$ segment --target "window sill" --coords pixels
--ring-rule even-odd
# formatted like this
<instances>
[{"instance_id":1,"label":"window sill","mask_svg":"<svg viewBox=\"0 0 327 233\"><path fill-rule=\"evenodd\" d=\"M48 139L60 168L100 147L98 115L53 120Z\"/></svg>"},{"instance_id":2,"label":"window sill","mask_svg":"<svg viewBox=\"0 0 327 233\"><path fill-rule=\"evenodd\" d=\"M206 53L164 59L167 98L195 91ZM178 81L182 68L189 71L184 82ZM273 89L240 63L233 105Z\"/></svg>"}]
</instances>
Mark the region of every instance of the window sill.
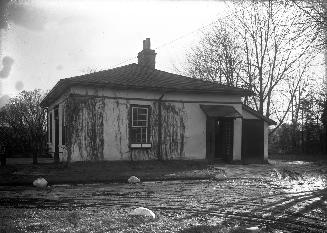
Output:
<instances>
[{"instance_id":1,"label":"window sill","mask_svg":"<svg viewBox=\"0 0 327 233\"><path fill-rule=\"evenodd\" d=\"M142 143L144 144L136 143L132 143L134 144L130 144L130 148L152 148L152 144L150 143Z\"/></svg>"}]
</instances>

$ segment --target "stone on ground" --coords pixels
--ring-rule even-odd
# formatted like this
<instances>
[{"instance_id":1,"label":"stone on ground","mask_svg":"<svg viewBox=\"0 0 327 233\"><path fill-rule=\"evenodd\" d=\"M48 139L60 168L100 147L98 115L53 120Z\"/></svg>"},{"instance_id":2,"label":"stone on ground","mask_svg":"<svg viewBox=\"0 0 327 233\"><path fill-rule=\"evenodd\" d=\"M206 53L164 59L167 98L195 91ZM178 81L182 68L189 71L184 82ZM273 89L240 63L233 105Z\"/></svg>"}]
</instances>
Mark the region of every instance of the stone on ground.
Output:
<instances>
[{"instance_id":1,"label":"stone on ground","mask_svg":"<svg viewBox=\"0 0 327 233\"><path fill-rule=\"evenodd\" d=\"M128 183L133 183L131 184L140 183L140 179L135 176L131 176L128 180Z\"/></svg>"},{"instance_id":2,"label":"stone on ground","mask_svg":"<svg viewBox=\"0 0 327 233\"><path fill-rule=\"evenodd\" d=\"M139 215L151 217L154 219L155 219L155 214L150 210L146 208L142 207L139 207L135 209L129 214L132 215Z\"/></svg>"},{"instance_id":3,"label":"stone on ground","mask_svg":"<svg viewBox=\"0 0 327 233\"><path fill-rule=\"evenodd\" d=\"M260 230L258 226L252 226L254 227L249 227L245 229L249 232L260 232Z\"/></svg>"},{"instance_id":4,"label":"stone on ground","mask_svg":"<svg viewBox=\"0 0 327 233\"><path fill-rule=\"evenodd\" d=\"M43 188L47 187L48 182L43 178L39 178L33 181L33 185L38 188Z\"/></svg>"}]
</instances>

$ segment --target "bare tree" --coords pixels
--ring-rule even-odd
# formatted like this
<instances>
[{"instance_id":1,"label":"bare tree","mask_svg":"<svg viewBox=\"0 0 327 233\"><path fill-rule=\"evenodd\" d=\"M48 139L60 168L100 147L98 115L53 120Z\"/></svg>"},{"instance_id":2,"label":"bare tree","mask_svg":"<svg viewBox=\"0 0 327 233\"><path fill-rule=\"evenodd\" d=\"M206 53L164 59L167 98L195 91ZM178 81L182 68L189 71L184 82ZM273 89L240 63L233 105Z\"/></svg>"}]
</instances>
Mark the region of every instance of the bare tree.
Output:
<instances>
[{"instance_id":1,"label":"bare tree","mask_svg":"<svg viewBox=\"0 0 327 233\"><path fill-rule=\"evenodd\" d=\"M229 14L227 19L220 19L219 30L215 29L211 30L189 56L190 73L201 78L213 80L230 85L244 86L252 90L256 94L244 101L269 118L274 113L273 109L282 97L284 102L278 108L283 108L283 115L279 117L279 125L284 121L289 111L296 92L314 56L312 52L312 45L315 35L313 30L309 27L303 27L306 16L302 11L292 5L273 0L261 1L248 0L234 3L229 7ZM283 92L289 93L288 99L283 96Z\"/></svg>"},{"instance_id":2,"label":"bare tree","mask_svg":"<svg viewBox=\"0 0 327 233\"><path fill-rule=\"evenodd\" d=\"M230 31L228 31L227 26L224 22L220 21L210 29L210 31L205 33L199 45L195 46L190 54L188 54L187 61L187 71L190 76L226 84L230 86L240 86L240 73L242 69L242 58L240 52L241 47L235 39Z\"/></svg>"},{"instance_id":3,"label":"bare tree","mask_svg":"<svg viewBox=\"0 0 327 233\"><path fill-rule=\"evenodd\" d=\"M1 108L0 113L0 120L1 124L5 125L11 128L14 132L22 137L27 141L28 141L33 151L33 163L36 164L38 154L43 151L46 139L46 114L45 110L41 108L39 104L43 97L40 90L35 90L33 91L23 91L17 96L10 99L8 104Z\"/></svg>"},{"instance_id":4,"label":"bare tree","mask_svg":"<svg viewBox=\"0 0 327 233\"><path fill-rule=\"evenodd\" d=\"M324 0L290 0L289 2L293 4L304 13L307 17L306 25L309 27L314 28L316 33L316 38L319 43L318 44L318 48L326 48L327 42L326 38L327 26L327 2Z\"/></svg>"}]
</instances>

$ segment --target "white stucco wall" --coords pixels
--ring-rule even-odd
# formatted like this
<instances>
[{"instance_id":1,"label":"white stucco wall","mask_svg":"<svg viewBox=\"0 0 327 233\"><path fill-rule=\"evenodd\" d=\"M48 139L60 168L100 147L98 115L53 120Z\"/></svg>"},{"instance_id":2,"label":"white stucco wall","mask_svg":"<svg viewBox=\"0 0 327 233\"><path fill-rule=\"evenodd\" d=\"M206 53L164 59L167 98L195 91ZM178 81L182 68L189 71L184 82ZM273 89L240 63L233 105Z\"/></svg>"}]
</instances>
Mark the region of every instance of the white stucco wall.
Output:
<instances>
[{"instance_id":1,"label":"white stucco wall","mask_svg":"<svg viewBox=\"0 0 327 233\"><path fill-rule=\"evenodd\" d=\"M130 156L130 151L128 141L128 119L129 121L128 115L129 105L130 105L129 101L124 100L120 100L106 99L105 102L105 108L104 131L104 156L105 160L128 160ZM136 101L135 104L145 104L145 101Z\"/></svg>"},{"instance_id":2,"label":"white stucco wall","mask_svg":"<svg viewBox=\"0 0 327 233\"><path fill-rule=\"evenodd\" d=\"M185 143L184 147L185 153L187 159L206 159L206 116L204 112L200 108L200 103L188 103L184 105L187 117L185 124Z\"/></svg>"},{"instance_id":3,"label":"white stucco wall","mask_svg":"<svg viewBox=\"0 0 327 233\"><path fill-rule=\"evenodd\" d=\"M134 90L120 90L104 88L93 88L91 87L77 86L70 89L70 93L75 94L93 96L99 96L116 98L129 99L133 100L138 99L157 100L164 94L162 101L185 102L195 103L198 102L225 103L229 103L233 104L237 103L241 103L241 97L236 95L214 94L210 93L206 94L200 93L202 94L183 93L167 92L169 93L163 92L154 91Z\"/></svg>"},{"instance_id":4,"label":"white stucco wall","mask_svg":"<svg viewBox=\"0 0 327 233\"><path fill-rule=\"evenodd\" d=\"M102 118L103 116L103 149L101 149L102 154L99 159L110 160L130 160L132 156L135 159L149 159L156 158L158 149L154 147L150 150L130 149L128 140L129 134L128 122L129 120L129 110L131 104L146 105L150 105L152 109L156 109L156 104L158 100L163 94L162 103L171 106L179 111L180 117L171 115L168 117L173 117L177 123L176 129L183 139L179 137L177 140L182 141L183 146L174 152L171 158L186 159L206 159L206 114L200 109L200 104L206 104L229 105L233 107L242 114L241 97L233 95L229 96L225 95L211 94L169 93L161 93L157 92L134 90L113 90L101 88L96 88L74 87L67 93L48 108L53 112L53 107L59 104L59 141L61 156L61 160L65 160L65 147L61 147L62 137L62 111L64 102L67 98L69 93L82 96L96 97L97 101L103 101L103 108L97 108L97 111L103 111ZM234 119L233 160L241 160L242 130L242 119ZM87 153L86 145L81 145L76 142L71 147L71 161L84 160ZM84 110L81 112L82 120L79 127L84 130L79 137L84 138L87 136L87 125L90 115ZM53 117L53 142L51 145L54 152L54 114ZM178 125L179 119L185 126L185 131ZM80 158L83 153L83 159ZM136 152L141 150L142 153ZM183 152L178 151L183 149Z\"/></svg>"},{"instance_id":5,"label":"white stucco wall","mask_svg":"<svg viewBox=\"0 0 327 233\"><path fill-rule=\"evenodd\" d=\"M240 118L238 118L234 120L234 130L233 147L233 160L236 161L240 161L241 159L242 140L242 119Z\"/></svg>"}]
</instances>

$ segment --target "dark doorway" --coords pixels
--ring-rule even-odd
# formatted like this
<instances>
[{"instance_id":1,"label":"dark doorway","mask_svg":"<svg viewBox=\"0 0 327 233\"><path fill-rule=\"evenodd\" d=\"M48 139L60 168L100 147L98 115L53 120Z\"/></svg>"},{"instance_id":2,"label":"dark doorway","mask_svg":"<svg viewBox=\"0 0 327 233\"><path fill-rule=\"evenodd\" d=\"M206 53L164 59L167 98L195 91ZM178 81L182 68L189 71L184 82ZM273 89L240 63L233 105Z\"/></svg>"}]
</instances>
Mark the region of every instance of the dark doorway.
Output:
<instances>
[{"instance_id":1,"label":"dark doorway","mask_svg":"<svg viewBox=\"0 0 327 233\"><path fill-rule=\"evenodd\" d=\"M221 160L225 161L227 160L231 160L232 156L233 148L233 120L231 119L216 119L215 122L215 160Z\"/></svg>"},{"instance_id":2,"label":"dark doorway","mask_svg":"<svg viewBox=\"0 0 327 233\"><path fill-rule=\"evenodd\" d=\"M245 163L259 163L264 161L264 124L263 120L255 119L245 119L243 120L242 129L242 161Z\"/></svg>"},{"instance_id":3,"label":"dark doorway","mask_svg":"<svg viewBox=\"0 0 327 233\"><path fill-rule=\"evenodd\" d=\"M59 111L57 106L54 110L55 129L55 141L54 139L55 147L54 160L55 162L59 162Z\"/></svg>"},{"instance_id":4,"label":"dark doorway","mask_svg":"<svg viewBox=\"0 0 327 233\"><path fill-rule=\"evenodd\" d=\"M233 122L234 118L218 118L208 117L207 120L206 136L207 140L207 159L218 162L231 161L233 157Z\"/></svg>"}]
</instances>

